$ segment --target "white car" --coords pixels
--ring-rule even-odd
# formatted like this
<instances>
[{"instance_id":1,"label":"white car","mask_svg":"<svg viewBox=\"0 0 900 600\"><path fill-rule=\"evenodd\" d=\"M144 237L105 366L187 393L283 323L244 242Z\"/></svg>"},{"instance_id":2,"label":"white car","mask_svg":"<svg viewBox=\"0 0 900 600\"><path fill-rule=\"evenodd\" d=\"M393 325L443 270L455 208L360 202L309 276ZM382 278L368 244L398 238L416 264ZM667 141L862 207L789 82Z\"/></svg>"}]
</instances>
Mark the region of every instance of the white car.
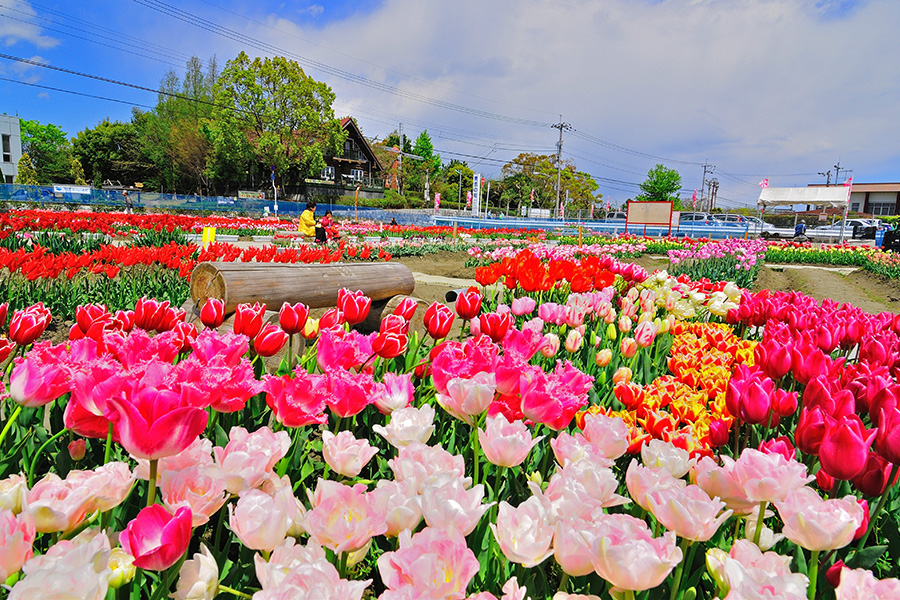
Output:
<instances>
[{"instance_id":1,"label":"white car","mask_svg":"<svg viewBox=\"0 0 900 600\"><path fill-rule=\"evenodd\" d=\"M855 219L848 219L843 231L852 233L854 227L864 228L878 226L869 219L853 218ZM816 231L820 231L824 232L829 231L836 232L840 232L842 228L842 220L838 220L831 224L816 227Z\"/></svg>"}]
</instances>

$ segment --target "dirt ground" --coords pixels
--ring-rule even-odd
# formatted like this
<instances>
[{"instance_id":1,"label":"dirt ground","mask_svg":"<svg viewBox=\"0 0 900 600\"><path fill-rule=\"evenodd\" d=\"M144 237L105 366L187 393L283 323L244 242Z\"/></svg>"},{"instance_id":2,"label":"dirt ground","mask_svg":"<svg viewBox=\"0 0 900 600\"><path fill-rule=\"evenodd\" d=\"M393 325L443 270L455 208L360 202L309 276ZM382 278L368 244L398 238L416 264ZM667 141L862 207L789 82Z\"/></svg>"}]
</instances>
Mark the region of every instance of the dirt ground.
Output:
<instances>
[{"instance_id":1,"label":"dirt ground","mask_svg":"<svg viewBox=\"0 0 900 600\"><path fill-rule=\"evenodd\" d=\"M873 314L885 311L900 313L900 282L890 280L860 269L845 276L837 272L802 265L803 268L776 270L763 266L753 290L768 289L786 291L796 290L820 300L828 298L840 303L849 303ZM422 257L401 257L393 259L406 265L415 273L432 276L436 279L417 277L415 295L428 303L444 299L445 292L461 287L465 280L474 280L475 268L464 266L468 256L463 253L442 252ZM632 261L651 271L667 268L667 261L645 255ZM455 281L443 281L439 278L447 278Z\"/></svg>"}]
</instances>

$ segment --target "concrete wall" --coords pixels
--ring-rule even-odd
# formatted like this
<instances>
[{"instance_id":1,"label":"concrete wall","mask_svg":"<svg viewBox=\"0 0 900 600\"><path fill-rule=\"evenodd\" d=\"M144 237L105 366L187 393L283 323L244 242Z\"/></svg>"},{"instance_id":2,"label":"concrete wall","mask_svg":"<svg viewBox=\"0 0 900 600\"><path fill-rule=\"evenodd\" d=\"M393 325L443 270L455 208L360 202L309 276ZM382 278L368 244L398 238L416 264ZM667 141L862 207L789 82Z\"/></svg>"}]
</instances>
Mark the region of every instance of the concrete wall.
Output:
<instances>
[{"instance_id":1,"label":"concrete wall","mask_svg":"<svg viewBox=\"0 0 900 600\"><path fill-rule=\"evenodd\" d=\"M22 154L21 142L20 121L18 116L0 115L0 135L9 136L10 144L10 148L9 161L5 160L7 156L0 152L0 172L2 172L2 179L0 183L12 183L17 173L17 166Z\"/></svg>"}]
</instances>

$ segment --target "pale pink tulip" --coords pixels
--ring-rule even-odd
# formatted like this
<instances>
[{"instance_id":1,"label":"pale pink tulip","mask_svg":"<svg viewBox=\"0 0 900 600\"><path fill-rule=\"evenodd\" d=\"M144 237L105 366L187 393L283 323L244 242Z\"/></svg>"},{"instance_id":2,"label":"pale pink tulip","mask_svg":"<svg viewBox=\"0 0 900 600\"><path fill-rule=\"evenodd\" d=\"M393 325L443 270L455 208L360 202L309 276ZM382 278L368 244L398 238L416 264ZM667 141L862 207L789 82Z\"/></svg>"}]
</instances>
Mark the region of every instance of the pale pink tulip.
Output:
<instances>
[{"instance_id":1,"label":"pale pink tulip","mask_svg":"<svg viewBox=\"0 0 900 600\"><path fill-rule=\"evenodd\" d=\"M675 535L668 531L659 538L654 538L644 521L624 514L600 515L595 524L591 555L594 568L598 575L616 587L625 590L640 591L650 589L660 585L683 557L681 549L677 546Z\"/></svg>"},{"instance_id":2,"label":"pale pink tulip","mask_svg":"<svg viewBox=\"0 0 900 600\"><path fill-rule=\"evenodd\" d=\"M258 554L254 556L255 573L260 584L264 589L277 587L290 573L302 565L313 563L321 559L326 559L326 554L320 545L312 539L308 540L305 546L297 543L295 539L288 537L273 550L268 561Z\"/></svg>"},{"instance_id":3,"label":"pale pink tulip","mask_svg":"<svg viewBox=\"0 0 900 600\"><path fill-rule=\"evenodd\" d=\"M27 492L27 488L25 480L21 475L14 474L0 481L0 509L10 510L15 514L22 512L26 497Z\"/></svg>"},{"instance_id":4,"label":"pale pink tulip","mask_svg":"<svg viewBox=\"0 0 900 600\"><path fill-rule=\"evenodd\" d=\"M458 534L428 527L413 536L407 531L402 532L399 538L399 547L397 551L384 553L376 560L383 584L398 598L433 598L460 599L465 597L466 587L479 569L479 563L473 552L467 547L465 539Z\"/></svg>"},{"instance_id":5,"label":"pale pink tulip","mask_svg":"<svg viewBox=\"0 0 900 600\"><path fill-rule=\"evenodd\" d=\"M485 411L493 400L496 392L496 381L493 373L480 372L469 378L456 377L450 380L447 385L447 394L438 393L436 397L438 403L452 416L469 424L473 424L472 416L479 415Z\"/></svg>"},{"instance_id":6,"label":"pale pink tulip","mask_svg":"<svg viewBox=\"0 0 900 600\"><path fill-rule=\"evenodd\" d=\"M842 499L823 500L814 489L807 487L802 487L788 493L782 500L776 502L776 506L784 524L782 532L788 539L800 546L812 551L832 550L844 547L852 541L855 533L862 523L864 516L863 509L856 501L855 496L847 496Z\"/></svg>"},{"instance_id":7,"label":"pale pink tulip","mask_svg":"<svg viewBox=\"0 0 900 600\"><path fill-rule=\"evenodd\" d=\"M76 528L84 519L88 509L93 501L90 491L80 486L74 487L51 472L40 481L27 493L25 511L29 513L34 520L36 531L40 533L67 532Z\"/></svg>"},{"instance_id":8,"label":"pale pink tulip","mask_svg":"<svg viewBox=\"0 0 900 600\"><path fill-rule=\"evenodd\" d=\"M732 476L736 483L740 486L748 500L755 502L775 502L784 499L789 492L804 486L815 478L808 474L805 466L795 460L788 460L780 454L767 454L752 448L748 448L743 451L733 467Z\"/></svg>"},{"instance_id":9,"label":"pale pink tulip","mask_svg":"<svg viewBox=\"0 0 900 600\"><path fill-rule=\"evenodd\" d=\"M395 448L400 449L414 442L424 444L428 442L434 430L435 409L430 405L426 404L419 408L410 406L396 410L391 414L391 421L387 426L375 425L371 428L383 437Z\"/></svg>"},{"instance_id":10,"label":"pale pink tulip","mask_svg":"<svg viewBox=\"0 0 900 600\"><path fill-rule=\"evenodd\" d=\"M376 488L369 493L369 498L371 505L379 514L383 515L387 529L384 534L388 537L395 537L405 530L414 531L422 519L422 513L414 480L398 481L391 481L382 479L378 481Z\"/></svg>"},{"instance_id":11,"label":"pale pink tulip","mask_svg":"<svg viewBox=\"0 0 900 600\"><path fill-rule=\"evenodd\" d=\"M342 431L335 435L329 431L325 431L322 435L323 447L322 451L325 462L331 469L345 477L352 478L357 476L373 456L378 453L378 449L370 445L366 439L356 439L350 431Z\"/></svg>"},{"instance_id":12,"label":"pale pink tulip","mask_svg":"<svg viewBox=\"0 0 900 600\"><path fill-rule=\"evenodd\" d=\"M199 553L195 553L191 559L184 562L180 570L175 592L170 596L175 600L213 600L218 594L219 575L218 566L215 559L206 546L201 544Z\"/></svg>"},{"instance_id":13,"label":"pale pink tulip","mask_svg":"<svg viewBox=\"0 0 900 600\"><path fill-rule=\"evenodd\" d=\"M591 557L592 542L594 529L592 520L577 516L557 522L554 530L553 547L554 558L564 572L572 576L583 576L592 573L594 569Z\"/></svg>"},{"instance_id":14,"label":"pale pink tulip","mask_svg":"<svg viewBox=\"0 0 900 600\"><path fill-rule=\"evenodd\" d=\"M560 340L557 334L553 333L549 333L544 336L544 341L539 350L542 356L550 359L558 353L560 346Z\"/></svg>"},{"instance_id":15,"label":"pale pink tulip","mask_svg":"<svg viewBox=\"0 0 900 600\"><path fill-rule=\"evenodd\" d=\"M549 522L549 515L539 499L533 496L515 508L504 501L500 502L496 524L490 523L491 528L504 556L511 562L517 563L529 568L535 567L554 553L551 547L554 531Z\"/></svg>"},{"instance_id":16,"label":"pale pink tulip","mask_svg":"<svg viewBox=\"0 0 900 600\"><path fill-rule=\"evenodd\" d=\"M684 487L688 484L683 480L673 477L670 471L662 468L650 468L640 465L636 460L632 460L626 472L626 486L632 499L645 510L650 511L650 506L646 496L650 493L669 487Z\"/></svg>"},{"instance_id":17,"label":"pale pink tulip","mask_svg":"<svg viewBox=\"0 0 900 600\"><path fill-rule=\"evenodd\" d=\"M192 524L195 528L208 522L209 518L221 508L229 497L225 489L225 481L222 476L221 470L214 465L190 467L179 471L166 471L162 474L160 488L163 503L173 514L178 508L186 507L191 509L192 517Z\"/></svg>"},{"instance_id":18,"label":"pale pink tulip","mask_svg":"<svg viewBox=\"0 0 900 600\"><path fill-rule=\"evenodd\" d=\"M891 579L877 580L870 570L844 568L841 573L840 583L835 590L836 600L866 600L879 599L900 598L900 579Z\"/></svg>"},{"instance_id":19,"label":"pale pink tulip","mask_svg":"<svg viewBox=\"0 0 900 600\"><path fill-rule=\"evenodd\" d=\"M599 449L608 458L614 460L625 454L629 446L629 428L621 417L611 417L604 415L587 413L585 416L583 434L588 441Z\"/></svg>"},{"instance_id":20,"label":"pale pink tulip","mask_svg":"<svg viewBox=\"0 0 900 600\"><path fill-rule=\"evenodd\" d=\"M0 580L4 581L9 577L19 571L22 567L33 555L32 545L36 534L34 522L30 514L24 513L17 516L9 509L0 509Z\"/></svg>"},{"instance_id":21,"label":"pale pink tulip","mask_svg":"<svg viewBox=\"0 0 900 600\"><path fill-rule=\"evenodd\" d=\"M600 465L611 466L615 463L606 457L604 453L599 447L592 444L580 433L575 433L573 436L565 432L559 432L550 442L551 447L557 462L562 466L566 466L568 463L589 457Z\"/></svg>"},{"instance_id":22,"label":"pale pink tulip","mask_svg":"<svg viewBox=\"0 0 900 600\"><path fill-rule=\"evenodd\" d=\"M502 467L514 467L524 462L529 452L544 436L534 438L525 423L520 420L510 422L501 412L495 415L487 417L485 429L478 429L478 438L482 451L489 462Z\"/></svg>"},{"instance_id":23,"label":"pale pink tulip","mask_svg":"<svg viewBox=\"0 0 900 600\"><path fill-rule=\"evenodd\" d=\"M211 440L199 436L188 448L175 455L159 459L157 474L158 481L164 471L179 471L190 467L201 466L210 466L214 464L212 456L213 445ZM149 478L149 461L145 459L137 459L137 466L133 472L138 479L146 480Z\"/></svg>"},{"instance_id":24,"label":"pale pink tulip","mask_svg":"<svg viewBox=\"0 0 900 600\"><path fill-rule=\"evenodd\" d=\"M726 504L717 498L713 499L697 485L690 485L684 488L678 487L664 488L647 494L646 498L652 513L660 523L679 537L695 541L708 541L715 533L721 525L733 512L729 510L722 511Z\"/></svg>"},{"instance_id":25,"label":"pale pink tulip","mask_svg":"<svg viewBox=\"0 0 900 600\"><path fill-rule=\"evenodd\" d=\"M517 316L529 315L536 309L536 302L533 298L527 297L514 298L511 305L511 312Z\"/></svg>"},{"instance_id":26,"label":"pale pink tulip","mask_svg":"<svg viewBox=\"0 0 900 600\"><path fill-rule=\"evenodd\" d=\"M387 528L384 520L370 503L364 484L350 486L335 482L319 479L315 492L310 494L311 510L306 513L305 522L305 529L320 544L336 553L355 551L365 546L372 537L383 534Z\"/></svg>"},{"instance_id":27,"label":"pale pink tulip","mask_svg":"<svg viewBox=\"0 0 900 600\"><path fill-rule=\"evenodd\" d=\"M550 479L546 490L542 494L534 482L529 482L529 487L547 504L551 517L551 523L577 516L588 518L597 510L627 503L628 499L617 494L618 480L603 458L598 462L589 456L569 463L565 467L558 469Z\"/></svg>"},{"instance_id":28,"label":"pale pink tulip","mask_svg":"<svg viewBox=\"0 0 900 600\"><path fill-rule=\"evenodd\" d=\"M711 457L703 457L695 465L692 472L692 476L698 486L702 489L711 497L719 497L735 514L746 514L752 511L758 504L747 499L742 489L735 481L732 476L732 472L734 465L734 460L727 456L721 456L722 464L721 468Z\"/></svg>"},{"instance_id":29,"label":"pale pink tulip","mask_svg":"<svg viewBox=\"0 0 900 600\"><path fill-rule=\"evenodd\" d=\"M654 439L642 446L641 451L642 461L645 467L654 468L662 468L670 472L673 477L680 478L687 474L697 460L690 458L690 453L686 450L677 447L672 443Z\"/></svg>"},{"instance_id":30,"label":"pale pink tulip","mask_svg":"<svg viewBox=\"0 0 900 600\"><path fill-rule=\"evenodd\" d=\"M506 582L502 588L503 595L500 600L526 600L528 590L525 586L520 586L517 580L517 577L513 576Z\"/></svg>"},{"instance_id":31,"label":"pale pink tulip","mask_svg":"<svg viewBox=\"0 0 900 600\"><path fill-rule=\"evenodd\" d=\"M266 426L249 434L243 427L233 427L229 433L229 442L224 448L214 447L216 463L220 466L228 492L236 495L246 490L258 487L274 475L274 468L277 462L286 455L291 443L289 434L285 431L273 432Z\"/></svg>"},{"instance_id":32,"label":"pale pink tulip","mask_svg":"<svg viewBox=\"0 0 900 600\"><path fill-rule=\"evenodd\" d=\"M297 510L296 502L291 493L290 487L282 488L272 495L267 494L261 490L251 489L245 492L234 507L229 506L230 528L243 544L250 549L271 551L283 541L293 521L294 514Z\"/></svg>"},{"instance_id":33,"label":"pale pink tulip","mask_svg":"<svg viewBox=\"0 0 900 600\"><path fill-rule=\"evenodd\" d=\"M70 471L65 480L72 488L81 487L92 497L88 512L100 511L104 512L108 511L122 503L127 497L132 489L135 478L127 464L123 462L111 462L99 467L93 471Z\"/></svg>"},{"instance_id":34,"label":"pale pink tulip","mask_svg":"<svg viewBox=\"0 0 900 600\"><path fill-rule=\"evenodd\" d=\"M463 457L459 455L452 455L439 446L429 446L414 441L401 449L396 457L388 462L396 481L413 480L419 493L430 483L438 479L462 479L465 475L465 465Z\"/></svg>"},{"instance_id":35,"label":"pale pink tulip","mask_svg":"<svg viewBox=\"0 0 900 600\"><path fill-rule=\"evenodd\" d=\"M253 595L254 600L316 600L320 599L339 600L360 600L371 580L353 581L341 579L336 568L325 559L321 558L310 562L297 565L276 585L267 587Z\"/></svg>"},{"instance_id":36,"label":"pale pink tulip","mask_svg":"<svg viewBox=\"0 0 900 600\"><path fill-rule=\"evenodd\" d=\"M429 527L458 532L464 536L470 534L475 528L483 515L493 503L482 504L484 493L484 486L480 484L467 490L462 479L454 478L439 485L427 485L421 492L419 501L424 519Z\"/></svg>"},{"instance_id":37,"label":"pale pink tulip","mask_svg":"<svg viewBox=\"0 0 900 600\"><path fill-rule=\"evenodd\" d=\"M14 585L8 597L9 600L33 600L37 598L80 598L101 600L105 598L109 586L108 581L111 571L109 567L110 547L109 538L95 529L90 529L70 540L62 540L51 546L44 555L36 556L24 564L22 571L26 575ZM72 595L77 590L77 596Z\"/></svg>"},{"instance_id":38,"label":"pale pink tulip","mask_svg":"<svg viewBox=\"0 0 900 600\"><path fill-rule=\"evenodd\" d=\"M602 600L599 596L587 594L571 594L564 592L559 591L552 596L551 600Z\"/></svg>"},{"instance_id":39,"label":"pale pink tulip","mask_svg":"<svg viewBox=\"0 0 900 600\"><path fill-rule=\"evenodd\" d=\"M380 412L386 414L390 414L409 405L413 398L414 394L414 388L411 374L397 374L390 372L385 372L383 379L383 385L377 387L374 403Z\"/></svg>"},{"instance_id":40,"label":"pale pink tulip","mask_svg":"<svg viewBox=\"0 0 900 600\"><path fill-rule=\"evenodd\" d=\"M567 335L564 346L567 352L572 353L577 352L581 347L583 343L583 335L576 329L571 329Z\"/></svg>"}]
</instances>

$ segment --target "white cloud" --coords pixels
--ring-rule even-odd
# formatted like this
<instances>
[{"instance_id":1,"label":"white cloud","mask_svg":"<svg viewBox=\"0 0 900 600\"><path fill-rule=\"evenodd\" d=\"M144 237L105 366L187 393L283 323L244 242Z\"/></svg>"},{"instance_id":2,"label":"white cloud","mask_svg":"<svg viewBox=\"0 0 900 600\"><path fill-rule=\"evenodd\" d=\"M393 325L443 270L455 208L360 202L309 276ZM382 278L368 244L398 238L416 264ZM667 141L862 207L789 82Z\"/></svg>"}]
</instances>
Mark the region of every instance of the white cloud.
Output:
<instances>
[{"instance_id":1,"label":"white cloud","mask_svg":"<svg viewBox=\"0 0 900 600\"><path fill-rule=\"evenodd\" d=\"M323 5L313 4L296 11L300 14L307 15L312 17L316 17L320 15L325 11Z\"/></svg>"},{"instance_id":2,"label":"white cloud","mask_svg":"<svg viewBox=\"0 0 900 600\"><path fill-rule=\"evenodd\" d=\"M796 185L818 180L813 176L779 179L779 174L816 173L839 160L854 171L856 181L888 176L899 158L900 43L895 30L900 18L900 2L881 0L855 3L808 0L524 0L434 2L387 0L379 9L314 28L279 22L278 26L320 46L283 38L281 45L294 52L415 94L491 112L550 123L560 114L578 130L650 154L697 163L709 158L721 173L745 174L743 184L721 175L720 196L746 201L757 194L756 181L769 175L773 185ZM384 93L311 70L335 89L338 105L355 111L367 135L384 134L404 119L413 135L423 128L482 144L496 142L552 150L557 131L475 117ZM614 151L569 135L565 151L642 174L659 160ZM639 182L644 177L577 160L596 176ZM700 168L676 163L689 189L700 186ZM483 155L486 149L447 140L435 144L438 148Z\"/></svg>"},{"instance_id":3,"label":"white cloud","mask_svg":"<svg viewBox=\"0 0 900 600\"><path fill-rule=\"evenodd\" d=\"M20 42L28 43L40 48L52 48L59 44L59 40L42 34L42 28L33 22L36 13L27 0L9 0L0 6L0 43L6 46L12 46Z\"/></svg>"}]
</instances>

